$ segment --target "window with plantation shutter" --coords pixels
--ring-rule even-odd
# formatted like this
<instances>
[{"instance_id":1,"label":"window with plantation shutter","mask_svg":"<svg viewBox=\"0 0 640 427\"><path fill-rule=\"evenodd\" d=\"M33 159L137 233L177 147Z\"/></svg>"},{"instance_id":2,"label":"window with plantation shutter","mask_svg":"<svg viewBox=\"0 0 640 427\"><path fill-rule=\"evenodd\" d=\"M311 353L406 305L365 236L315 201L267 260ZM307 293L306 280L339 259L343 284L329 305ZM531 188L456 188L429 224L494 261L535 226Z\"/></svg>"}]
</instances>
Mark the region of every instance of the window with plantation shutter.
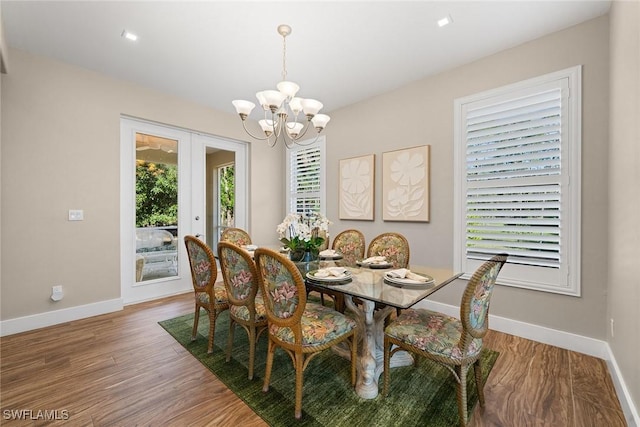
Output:
<instances>
[{"instance_id":1,"label":"window with plantation shutter","mask_svg":"<svg viewBox=\"0 0 640 427\"><path fill-rule=\"evenodd\" d=\"M320 137L315 143L307 145L302 144L287 150L287 199L288 212L296 212L302 214L307 214L311 212L325 213L325 137Z\"/></svg>"},{"instance_id":2,"label":"window with plantation shutter","mask_svg":"<svg viewBox=\"0 0 640 427\"><path fill-rule=\"evenodd\" d=\"M508 264L501 273L502 284L580 296L579 276L580 263L580 68L577 67L455 101L455 185L456 207L454 257L456 267L470 275L483 262L495 254L505 252L509 254Z\"/></svg>"}]
</instances>

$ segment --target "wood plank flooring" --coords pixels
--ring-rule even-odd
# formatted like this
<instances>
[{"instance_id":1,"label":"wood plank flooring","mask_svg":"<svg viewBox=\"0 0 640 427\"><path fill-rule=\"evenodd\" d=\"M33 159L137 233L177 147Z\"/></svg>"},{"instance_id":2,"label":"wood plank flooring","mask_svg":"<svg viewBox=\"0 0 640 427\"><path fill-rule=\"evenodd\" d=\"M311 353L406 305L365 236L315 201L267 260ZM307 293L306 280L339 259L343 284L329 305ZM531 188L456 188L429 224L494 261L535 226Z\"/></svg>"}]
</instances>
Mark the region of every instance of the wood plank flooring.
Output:
<instances>
[{"instance_id":1,"label":"wood plank flooring","mask_svg":"<svg viewBox=\"0 0 640 427\"><path fill-rule=\"evenodd\" d=\"M123 311L0 338L0 424L8 426L69 425L76 426L266 426L264 422L161 328L156 322L193 312L193 294L185 294L126 307ZM471 426L622 426L626 425L605 361L595 358L490 330L484 345L501 353L485 387L486 406L483 411L477 406L471 418ZM48 423L38 418L39 411L55 411L58 418L69 418ZM11 411L26 416L27 420L11 419Z\"/></svg>"}]
</instances>

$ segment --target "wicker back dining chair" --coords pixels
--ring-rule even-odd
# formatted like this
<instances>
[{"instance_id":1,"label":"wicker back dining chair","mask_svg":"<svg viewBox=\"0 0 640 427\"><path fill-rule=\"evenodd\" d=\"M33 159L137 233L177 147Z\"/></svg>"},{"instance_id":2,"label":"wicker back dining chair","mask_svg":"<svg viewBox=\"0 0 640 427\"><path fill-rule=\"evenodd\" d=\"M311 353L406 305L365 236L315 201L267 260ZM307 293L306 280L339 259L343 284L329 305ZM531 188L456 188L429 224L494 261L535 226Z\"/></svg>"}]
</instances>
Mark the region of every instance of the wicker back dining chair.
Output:
<instances>
[{"instance_id":1,"label":"wicker back dining chair","mask_svg":"<svg viewBox=\"0 0 640 427\"><path fill-rule=\"evenodd\" d=\"M268 334L269 338L263 392L269 391L271 372L276 348L282 348L291 358L295 371L295 418L301 418L302 412L303 372L313 357L341 342L347 342L351 350L351 363L350 376L351 384L355 386L357 359L358 326L355 320L329 307L307 301L304 281L300 272L294 263L279 253L265 248L258 248L254 254L260 285L265 304L268 323Z\"/></svg>"},{"instance_id":2,"label":"wicker back dining chair","mask_svg":"<svg viewBox=\"0 0 640 427\"><path fill-rule=\"evenodd\" d=\"M462 296L459 319L440 313L424 309L406 309L384 329L384 380L383 395L388 394L390 359L396 351L404 350L437 362L452 372L457 385L457 400L460 424L465 427L468 419L467 410L467 371L473 366L479 402L484 407L483 383L480 357L483 346L482 340L488 329L488 315L490 300L498 274L508 258L508 254L501 254L493 257L478 268L469 281Z\"/></svg>"},{"instance_id":3,"label":"wicker back dining chair","mask_svg":"<svg viewBox=\"0 0 640 427\"><path fill-rule=\"evenodd\" d=\"M356 261L364 259L365 241L364 236L360 231L353 229L341 231L334 239L332 245L332 249L340 253L343 257L343 263L347 265L356 265ZM325 294L333 300L334 308L343 313L345 312L344 293L307 284L307 291L314 291L320 294L321 304L325 305Z\"/></svg>"},{"instance_id":4,"label":"wicker back dining chair","mask_svg":"<svg viewBox=\"0 0 640 427\"><path fill-rule=\"evenodd\" d=\"M358 230L352 229L348 229L339 233L334 239L332 245L332 249L342 254L344 261L350 265L355 265L356 261L360 261L364 258L366 246L364 234Z\"/></svg>"},{"instance_id":5,"label":"wicker back dining chair","mask_svg":"<svg viewBox=\"0 0 640 427\"><path fill-rule=\"evenodd\" d=\"M378 256L385 256L387 261L393 265L393 268L409 268L410 250L408 241L402 234L391 232L387 232L376 236L370 243L367 250L367 257Z\"/></svg>"},{"instance_id":6,"label":"wicker back dining chair","mask_svg":"<svg viewBox=\"0 0 640 427\"><path fill-rule=\"evenodd\" d=\"M252 243L251 237L245 230L238 228L226 228L222 233L220 237L220 241L225 241L230 242L238 246L248 245Z\"/></svg>"},{"instance_id":7,"label":"wicker back dining chair","mask_svg":"<svg viewBox=\"0 0 640 427\"><path fill-rule=\"evenodd\" d=\"M184 239L188 255L192 279L195 295L195 312L193 329L191 339L192 341L196 339L200 312L201 307L208 313L209 319L208 353L212 354L215 329L215 325L218 314L229 308L226 290L221 282L216 283L217 275L217 268L215 258L211 250L207 244L194 236L186 235Z\"/></svg>"},{"instance_id":8,"label":"wicker back dining chair","mask_svg":"<svg viewBox=\"0 0 640 427\"><path fill-rule=\"evenodd\" d=\"M218 242L218 257L230 307L228 312L230 317L226 361L230 361L234 337L235 326L240 325L247 333L249 340L249 356L248 379L253 379L256 342L267 327L267 319L262 295L259 291L258 278L254 261L248 252L229 242Z\"/></svg>"}]
</instances>

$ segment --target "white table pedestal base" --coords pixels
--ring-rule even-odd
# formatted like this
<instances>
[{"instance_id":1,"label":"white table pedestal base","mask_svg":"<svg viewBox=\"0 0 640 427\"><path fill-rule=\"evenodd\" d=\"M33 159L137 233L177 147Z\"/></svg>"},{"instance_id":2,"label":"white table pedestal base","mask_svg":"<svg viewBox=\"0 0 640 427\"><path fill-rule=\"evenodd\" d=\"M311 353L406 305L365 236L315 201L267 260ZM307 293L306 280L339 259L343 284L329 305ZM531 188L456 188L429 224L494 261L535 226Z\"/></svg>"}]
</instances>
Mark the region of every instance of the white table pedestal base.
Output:
<instances>
[{"instance_id":1,"label":"white table pedestal base","mask_svg":"<svg viewBox=\"0 0 640 427\"><path fill-rule=\"evenodd\" d=\"M375 399L379 393L378 381L384 369L384 354L383 349L384 319L395 310L392 306L375 311L375 303L364 299L362 309L353 303L352 297L345 295L345 302L347 306L355 315L360 327L362 343L359 356L359 362L356 387L356 394L365 399ZM408 366L414 363L413 357L407 352L399 351L390 359L390 367ZM348 348L337 346L333 350L342 357L351 358Z\"/></svg>"}]
</instances>

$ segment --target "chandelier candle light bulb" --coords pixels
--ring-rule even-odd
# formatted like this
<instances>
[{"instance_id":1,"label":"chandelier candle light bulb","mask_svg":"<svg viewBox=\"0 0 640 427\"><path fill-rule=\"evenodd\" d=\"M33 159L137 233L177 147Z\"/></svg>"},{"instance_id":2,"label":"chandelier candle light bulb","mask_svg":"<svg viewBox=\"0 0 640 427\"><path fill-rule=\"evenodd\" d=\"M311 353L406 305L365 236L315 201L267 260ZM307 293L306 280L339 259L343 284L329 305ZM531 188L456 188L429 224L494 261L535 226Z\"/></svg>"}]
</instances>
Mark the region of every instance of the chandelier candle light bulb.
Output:
<instances>
[{"instance_id":1,"label":"chandelier candle light bulb","mask_svg":"<svg viewBox=\"0 0 640 427\"><path fill-rule=\"evenodd\" d=\"M286 80L286 38L292 31L290 26L284 24L277 27L277 31L283 38L283 60L282 81L277 84L277 90L265 90L256 93L256 97L264 112L264 118L258 122L265 137L255 136L246 128L246 120L255 107L255 103L244 100L234 100L232 103L241 119L245 130L253 139L266 140L272 148L280 139L289 149L296 144L300 144L309 127L313 127L317 133L316 138L308 143L314 143L321 132L326 126L330 119L328 115L318 113L324 107L321 102L314 99L295 97L300 88L296 83ZM303 112L306 118L306 124L296 121L300 112ZM293 121L287 121L291 117Z\"/></svg>"}]
</instances>

